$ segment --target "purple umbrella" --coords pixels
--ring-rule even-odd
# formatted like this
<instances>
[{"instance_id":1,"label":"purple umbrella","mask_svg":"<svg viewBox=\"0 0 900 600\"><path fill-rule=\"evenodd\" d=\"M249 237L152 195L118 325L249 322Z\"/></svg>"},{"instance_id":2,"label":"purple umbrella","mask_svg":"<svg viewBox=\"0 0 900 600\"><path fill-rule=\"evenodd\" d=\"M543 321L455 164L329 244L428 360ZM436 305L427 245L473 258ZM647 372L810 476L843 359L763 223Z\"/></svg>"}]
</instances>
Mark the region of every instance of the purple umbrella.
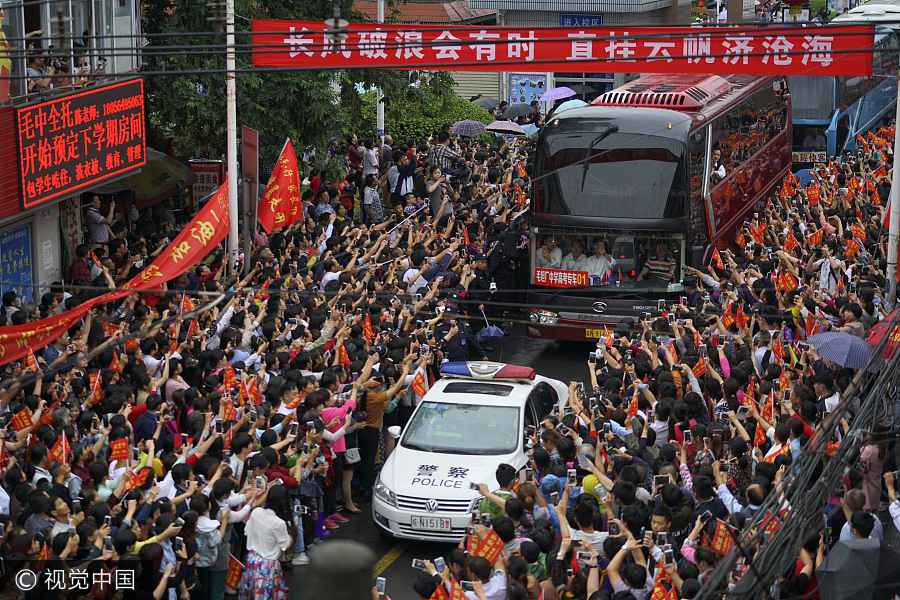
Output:
<instances>
[{"instance_id":1,"label":"purple umbrella","mask_svg":"<svg viewBox=\"0 0 900 600\"><path fill-rule=\"evenodd\" d=\"M872 349L863 338L844 332L826 332L808 337L808 343L814 347L819 357L829 360L841 366L856 369L864 368L868 365L871 370L873 366L869 364L872 353Z\"/></svg>"},{"instance_id":2,"label":"purple umbrella","mask_svg":"<svg viewBox=\"0 0 900 600\"><path fill-rule=\"evenodd\" d=\"M454 134L466 137L472 137L477 136L485 132L485 125L479 121L471 120L465 120L454 123L449 130Z\"/></svg>"},{"instance_id":3,"label":"purple umbrella","mask_svg":"<svg viewBox=\"0 0 900 600\"><path fill-rule=\"evenodd\" d=\"M575 91L568 87L557 87L547 91L539 99L544 102L550 102L572 97L578 95Z\"/></svg>"},{"instance_id":4,"label":"purple umbrella","mask_svg":"<svg viewBox=\"0 0 900 600\"><path fill-rule=\"evenodd\" d=\"M486 127L486 131L510 135L525 135L525 132L521 126L511 121L494 121Z\"/></svg>"}]
</instances>

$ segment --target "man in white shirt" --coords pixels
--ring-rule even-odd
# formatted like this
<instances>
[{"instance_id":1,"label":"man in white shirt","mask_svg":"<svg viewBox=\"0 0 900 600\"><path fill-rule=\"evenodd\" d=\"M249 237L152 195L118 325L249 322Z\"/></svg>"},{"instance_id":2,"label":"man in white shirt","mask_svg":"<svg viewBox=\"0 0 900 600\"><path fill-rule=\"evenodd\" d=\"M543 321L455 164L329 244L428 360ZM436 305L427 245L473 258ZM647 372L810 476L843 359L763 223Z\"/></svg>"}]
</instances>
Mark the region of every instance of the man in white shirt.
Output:
<instances>
[{"instance_id":1,"label":"man in white shirt","mask_svg":"<svg viewBox=\"0 0 900 600\"><path fill-rule=\"evenodd\" d=\"M489 600L506 600L507 596L507 583L501 555L495 568L493 568L487 560L481 557L470 558L468 565L469 577L470 581L476 581L481 583L483 597ZM480 596L474 592L466 591L466 597L470 600L479 600Z\"/></svg>"},{"instance_id":2,"label":"man in white shirt","mask_svg":"<svg viewBox=\"0 0 900 600\"><path fill-rule=\"evenodd\" d=\"M571 246L571 250L562 260L562 268L567 270L578 271L584 271L587 258L584 252L584 244L579 240L574 240Z\"/></svg>"},{"instance_id":3,"label":"man in white shirt","mask_svg":"<svg viewBox=\"0 0 900 600\"><path fill-rule=\"evenodd\" d=\"M560 268L562 260L562 252L554 238L547 238L541 248L538 249L536 255L536 262L538 267L555 268Z\"/></svg>"},{"instance_id":4,"label":"man in white shirt","mask_svg":"<svg viewBox=\"0 0 900 600\"><path fill-rule=\"evenodd\" d=\"M594 253L584 261L584 268L592 278L604 279L608 276L612 268L616 264L615 259L608 254L605 240L599 239L594 242Z\"/></svg>"}]
</instances>

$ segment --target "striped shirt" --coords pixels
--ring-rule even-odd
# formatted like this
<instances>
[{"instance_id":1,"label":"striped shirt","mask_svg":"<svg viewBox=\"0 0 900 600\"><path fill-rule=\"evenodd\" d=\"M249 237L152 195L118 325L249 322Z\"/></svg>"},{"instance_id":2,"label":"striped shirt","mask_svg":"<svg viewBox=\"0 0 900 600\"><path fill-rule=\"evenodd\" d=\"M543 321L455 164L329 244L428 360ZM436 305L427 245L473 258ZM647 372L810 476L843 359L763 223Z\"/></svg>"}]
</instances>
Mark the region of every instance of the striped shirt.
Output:
<instances>
[{"instance_id":1,"label":"striped shirt","mask_svg":"<svg viewBox=\"0 0 900 600\"><path fill-rule=\"evenodd\" d=\"M666 281L672 281L675 264L673 260L659 259L649 259L646 263L646 267L648 270L648 277L654 279Z\"/></svg>"}]
</instances>

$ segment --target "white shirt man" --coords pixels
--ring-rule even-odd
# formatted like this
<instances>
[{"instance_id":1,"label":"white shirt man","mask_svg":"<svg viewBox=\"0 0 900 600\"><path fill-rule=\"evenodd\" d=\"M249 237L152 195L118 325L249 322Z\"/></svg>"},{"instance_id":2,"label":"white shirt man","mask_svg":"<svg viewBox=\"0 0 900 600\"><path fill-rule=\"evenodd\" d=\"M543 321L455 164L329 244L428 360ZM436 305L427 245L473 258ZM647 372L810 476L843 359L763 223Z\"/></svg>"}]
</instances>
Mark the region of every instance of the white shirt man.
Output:
<instances>
[{"instance_id":1,"label":"white shirt man","mask_svg":"<svg viewBox=\"0 0 900 600\"><path fill-rule=\"evenodd\" d=\"M605 243L602 241L596 241L594 249L594 253L584 261L584 268L591 277L602 278L606 277L616 262L611 256L607 254Z\"/></svg>"},{"instance_id":2,"label":"white shirt man","mask_svg":"<svg viewBox=\"0 0 900 600\"><path fill-rule=\"evenodd\" d=\"M562 251L556 244L555 240L547 240L542 247L537 250L536 262L538 267L556 268L560 268L562 261Z\"/></svg>"},{"instance_id":3,"label":"white shirt man","mask_svg":"<svg viewBox=\"0 0 900 600\"><path fill-rule=\"evenodd\" d=\"M586 271L585 265L587 258L580 243L574 243L571 251L562 259L561 264L563 269L575 271Z\"/></svg>"}]
</instances>

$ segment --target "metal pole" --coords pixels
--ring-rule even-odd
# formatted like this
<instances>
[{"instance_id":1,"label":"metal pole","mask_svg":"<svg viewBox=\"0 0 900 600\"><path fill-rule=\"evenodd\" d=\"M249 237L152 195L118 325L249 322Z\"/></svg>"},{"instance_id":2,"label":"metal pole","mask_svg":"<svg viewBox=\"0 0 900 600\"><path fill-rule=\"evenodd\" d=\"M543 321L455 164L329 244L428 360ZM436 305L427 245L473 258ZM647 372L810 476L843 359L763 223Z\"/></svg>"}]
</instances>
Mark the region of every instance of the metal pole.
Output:
<instances>
[{"instance_id":1,"label":"metal pole","mask_svg":"<svg viewBox=\"0 0 900 600\"><path fill-rule=\"evenodd\" d=\"M244 216L245 232L243 243L243 252L244 256L243 265L243 274L248 274L251 263L251 237L249 223L253 223L252 222L254 200L251 195L251 183L246 177L243 181Z\"/></svg>"},{"instance_id":2,"label":"metal pole","mask_svg":"<svg viewBox=\"0 0 900 600\"><path fill-rule=\"evenodd\" d=\"M888 302L891 307L895 306L897 297L897 283L898 241L900 241L900 194L900 69L897 76L898 91L896 105L895 132L893 162L892 182L889 199L890 215L889 234L887 254L887 264Z\"/></svg>"},{"instance_id":3,"label":"metal pole","mask_svg":"<svg viewBox=\"0 0 900 600\"><path fill-rule=\"evenodd\" d=\"M235 23L234 0L226 0L226 122L227 144L227 178L230 225L228 241L229 265L230 273L235 273L235 263L239 249L238 220L238 180L237 147L236 91L235 56Z\"/></svg>"},{"instance_id":4,"label":"metal pole","mask_svg":"<svg viewBox=\"0 0 900 600\"><path fill-rule=\"evenodd\" d=\"M376 122L377 134L380 138L379 157L379 163L383 152L385 129L384 96L380 87L377 91L377 107ZM385 23L385 0L377 0L377 19L378 23Z\"/></svg>"}]
</instances>

